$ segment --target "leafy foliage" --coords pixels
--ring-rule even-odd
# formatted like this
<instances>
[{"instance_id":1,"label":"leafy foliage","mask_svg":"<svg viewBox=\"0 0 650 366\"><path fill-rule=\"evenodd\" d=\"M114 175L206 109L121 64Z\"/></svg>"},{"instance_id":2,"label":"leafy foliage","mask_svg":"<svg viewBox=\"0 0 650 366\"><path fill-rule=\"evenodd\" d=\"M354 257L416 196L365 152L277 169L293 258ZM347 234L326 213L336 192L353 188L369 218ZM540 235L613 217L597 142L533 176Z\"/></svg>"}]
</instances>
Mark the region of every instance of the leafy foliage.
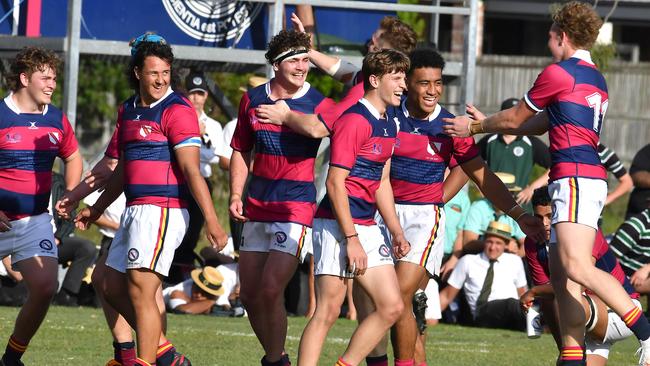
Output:
<instances>
[{"instance_id":1,"label":"leafy foliage","mask_svg":"<svg viewBox=\"0 0 650 366\"><path fill-rule=\"evenodd\" d=\"M410 26L416 33L419 40L425 40L426 22L424 17L422 14L413 12L397 12L398 18ZM403 4L419 4L419 0L398 0L398 3Z\"/></svg>"}]
</instances>

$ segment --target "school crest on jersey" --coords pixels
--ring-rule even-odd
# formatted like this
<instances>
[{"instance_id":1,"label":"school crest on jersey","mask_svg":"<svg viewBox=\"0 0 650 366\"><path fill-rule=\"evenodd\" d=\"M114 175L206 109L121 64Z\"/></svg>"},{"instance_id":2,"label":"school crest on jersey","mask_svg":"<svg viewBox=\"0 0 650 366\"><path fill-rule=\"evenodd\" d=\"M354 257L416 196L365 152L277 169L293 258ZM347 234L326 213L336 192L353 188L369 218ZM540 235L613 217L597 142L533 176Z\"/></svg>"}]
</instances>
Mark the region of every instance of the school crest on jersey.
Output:
<instances>
[{"instance_id":1,"label":"school crest on jersey","mask_svg":"<svg viewBox=\"0 0 650 366\"><path fill-rule=\"evenodd\" d=\"M59 132L55 132L48 132L48 137L50 142L54 145L58 145L61 141L61 137Z\"/></svg>"},{"instance_id":2,"label":"school crest on jersey","mask_svg":"<svg viewBox=\"0 0 650 366\"><path fill-rule=\"evenodd\" d=\"M152 133L152 127L148 125L144 125L140 127L140 129L139 133L141 137L146 138Z\"/></svg>"}]
</instances>

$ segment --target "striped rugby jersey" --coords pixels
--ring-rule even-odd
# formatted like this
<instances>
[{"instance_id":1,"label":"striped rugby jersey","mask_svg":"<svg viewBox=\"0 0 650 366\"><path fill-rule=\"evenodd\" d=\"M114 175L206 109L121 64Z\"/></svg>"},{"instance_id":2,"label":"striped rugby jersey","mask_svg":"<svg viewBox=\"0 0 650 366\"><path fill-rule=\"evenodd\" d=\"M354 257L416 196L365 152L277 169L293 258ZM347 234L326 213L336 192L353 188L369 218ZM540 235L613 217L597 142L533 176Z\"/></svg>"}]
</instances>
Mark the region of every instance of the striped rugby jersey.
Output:
<instances>
[{"instance_id":1,"label":"striped rugby jersey","mask_svg":"<svg viewBox=\"0 0 650 366\"><path fill-rule=\"evenodd\" d=\"M585 50L578 50L571 58L548 66L538 76L533 86L524 97L528 106L538 112L546 110L550 119L549 135L552 164L550 172L550 182L565 177L577 177L606 179L606 172L598 157L597 146L604 116L608 105L608 94L605 80L592 61L589 52Z\"/></svg>"},{"instance_id":2,"label":"striped rugby jersey","mask_svg":"<svg viewBox=\"0 0 650 366\"><path fill-rule=\"evenodd\" d=\"M186 98L169 88L166 94L159 100L147 107L137 106L138 96L134 95L119 106L116 128L105 153L108 157L122 159L124 164L124 190L128 206L146 204L169 208L185 208L190 194L184 177L175 158L174 150L182 147L193 146L200 147L201 143L197 116L191 104Z\"/></svg>"},{"instance_id":3,"label":"striped rugby jersey","mask_svg":"<svg viewBox=\"0 0 650 366\"><path fill-rule=\"evenodd\" d=\"M244 209L246 217L253 221L264 222L292 222L311 227L316 207L316 189L314 185L314 170L315 160L321 140L303 136L284 126L278 126L271 124L259 123L254 109L259 105L276 103L270 97L270 82L252 89L243 94L240 104L237 124L231 144L232 149L242 152L255 151L252 176L248 186L248 193ZM325 126L331 131L331 119L321 117L337 110L334 101L324 96L306 82L302 88L290 99L284 100L292 111L304 114L319 114Z\"/></svg>"},{"instance_id":4,"label":"striped rugby jersey","mask_svg":"<svg viewBox=\"0 0 650 366\"><path fill-rule=\"evenodd\" d=\"M365 99L361 99L358 103L350 108L334 123L331 140L331 151L330 166L341 168L351 171L345 181L345 185L349 200L350 211L355 224L368 225L375 224L376 203L375 194L380 184L383 169L386 162L391 157L395 145L398 127L393 117L389 114L382 118L377 110ZM326 194L319 207L315 217L335 219L328 194Z\"/></svg>"},{"instance_id":5,"label":"striped rugby jersey","mask_svg":"<svg viewBox=\"0 0 650 366\"><path fill-rule=\"evenodd\" d=\"M22 113L14 103L11 94L0 102L0 211L4 212L11 221L47 212L52 182L52 170L54 161L57 156L65 160L79 149L72 127L62 111L51 105L46 105L42 113Z\"/></svg>"}]
</instances>

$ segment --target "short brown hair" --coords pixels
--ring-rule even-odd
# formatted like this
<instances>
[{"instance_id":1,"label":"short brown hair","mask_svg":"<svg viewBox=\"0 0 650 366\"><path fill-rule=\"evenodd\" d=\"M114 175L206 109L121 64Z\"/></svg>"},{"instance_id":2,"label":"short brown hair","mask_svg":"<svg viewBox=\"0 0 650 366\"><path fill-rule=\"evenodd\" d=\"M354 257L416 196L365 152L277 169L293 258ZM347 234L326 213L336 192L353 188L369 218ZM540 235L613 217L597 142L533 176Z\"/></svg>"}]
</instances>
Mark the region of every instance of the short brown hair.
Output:
<instances>
[{"instance_id":1,"label":"short brown hair","mask_svg":"<svg viewBox=\"0 0 650 366\"><path fill-rule=\"evenodd\" d=\"M309 50L311 47L311 36L307 33L291 30L282 30L272 38L268 45L268 51L266 52L265 57L270 64L273 64L278 55L291 49L305 49Z\"/></svg>"},{"instance_id":2,"label":"short brown hair","mask_svg":"<svg viewBox=\"0 0 650 366\"><path fill-rule=\"evenodd\" d=\"M55 71L59 68L60 60L56 54L50 50L37 47L25 47L20 51L12 61L6 79L7 86L13 93L23 87L19 76L24 73L29 77L35 72L39 71L43 72L48 67Z\"/></svg>"},{"instance_id":3,"label":"short brown hair","mask_svg":"<svg viewBox=\"0 0 650 366\"><path fill-rule=\"evenodd\" d=\"M417 35L411 27L397 18L396 17L386 16L381 20L379 28L385 31L379 37L390 44L392 48L402 52L408 54L415 49L417 41Z\"/></svg>"},{"instance_id":4,"label":"short brown hair","mask_svg":"<svg viewBox=\"0 0 650 366\"><path fill-rule=\"evenodd\" d=\"M372 74L379 78L387 74L400 72L407 73L410 67L410 62L408 57L403 53L397 50L391 49L384 49L374 53L369 53L363 60L362 72L364 79L364 90L370 90L371 88L369 79Z\"/></svg>"},{"instance_id":5,"label":"short brown hair","mask_svg":"<svg viewBox=\"0 0 650 366\"><path fill-rule=\"evenodd\" d=\"M590 49L596 41L603 22L591 5L582 2L572 1L558 8L552 15L552 19L555 27L562 31L567 35L574 47L581 49Z\"/></svg>"}]
</instances>

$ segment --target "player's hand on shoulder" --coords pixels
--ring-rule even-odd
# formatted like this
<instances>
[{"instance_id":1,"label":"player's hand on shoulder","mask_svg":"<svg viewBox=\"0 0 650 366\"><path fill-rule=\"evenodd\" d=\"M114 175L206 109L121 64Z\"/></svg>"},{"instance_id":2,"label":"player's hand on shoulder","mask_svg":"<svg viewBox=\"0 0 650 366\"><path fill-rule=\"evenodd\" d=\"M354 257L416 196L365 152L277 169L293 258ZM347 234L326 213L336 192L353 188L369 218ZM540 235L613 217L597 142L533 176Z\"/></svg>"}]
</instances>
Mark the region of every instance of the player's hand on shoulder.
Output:
<instances>
[{"instance_id":1,"label":"player's hand on shoulder","mask_svg":"<svg viewBox=\"0 0 650 366\"><path fill-rule=\"evenodd\" d=\"M5 232L11 230L11 228L12 226L10 221L6 215L3 211L0 211L0 232Z\"/></svg>"},{"instance_id":2,"label":"player's hand on shoulder","mask_svg":"<svg viewBox=\"0 0 650 366\"><path fill-rule=\"evenodd\" d=\"M358 236L353 236L355 237L348 238L346 248L348 264L348 272L352 273L355 276L360 276L364 274L367 268L367 256L359 240Z\"/></svg>"},{"instance_id":3,"label":"player's hand on shoulder","mask_svg":"<svg viewBox=\"0 0 650 366\"><path fill-rule=\"evenodd\" d=\"M526 213L516 220L521 229L526 235L530 237L536 242L542 242L546 240L545 229L542 220L530 214Z\"/></svg>"},{"instance_id":4,"label":"player's hand on shoulder","mask_svg":"<svg viewBox=\"0 0 650 366\"><path fill-rule=\"evenodd\" d=\"M89 228L93 222L95 222L101 216L102 212L92 206L89 206L82 209L77 215L74 220L76 227L81 230L85 230Z\"/></svg>"},{"instance_id":5,"label":"player's hand on shoulder","mask_svg":"<svg viewBox=\"0 0 650 366\"><path fill-rule=\"evenodd\" d=\"M469 102L466 106L466 112L472 119L477 120L482 120L486 118L486 115L481 112L477 107L470 103Z\"/></svg>"},{"instance_id":6,"label":"player's hand on shoulder","mask_svg":"<svg viewBox=\"0 0 650 366\"><path fill-rule=\"evenodd\" d=\"M442 119L444 123L442 127L444 132L449 135L453 137L466 137L470 136L469 128L470 124L473 120L467 114L462 116L457 116L453 118L444 118Z\"/></svg>"},{"instance_id":7,"label":"player's hand on shoulder","mask_svg":"<svg viewBox=\"0 0 650 366\"><path fill-rule=\"evenodd\" d=\"M286 120L288 113L290 113L290 108L284 100L280 100L272 104L263 104L256 107L255 112L259 122L277 125L282 125Z\"/></svg>"}]
</instances>

